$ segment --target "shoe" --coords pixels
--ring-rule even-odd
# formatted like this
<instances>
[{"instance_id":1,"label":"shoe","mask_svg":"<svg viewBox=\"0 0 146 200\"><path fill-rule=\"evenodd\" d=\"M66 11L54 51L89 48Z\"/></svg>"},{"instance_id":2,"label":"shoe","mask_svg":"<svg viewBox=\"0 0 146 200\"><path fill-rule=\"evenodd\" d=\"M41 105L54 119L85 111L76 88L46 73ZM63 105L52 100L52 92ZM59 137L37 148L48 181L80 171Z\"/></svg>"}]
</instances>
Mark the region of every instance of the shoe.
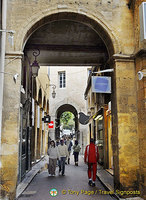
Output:
<instances>
[{"instance_id":1,"label":"shoe","mask_svg":"<svg viewBox=\"0 0 146 200\"><path fill-rule=\"evenodd\" d=\"M76 166L78 166L78 163L76 163Z\"/></svg>"},{"instance_id":2,"label":"shoe","mask_svg":"<svg viewBox=\"0 0 146 200\"><path fill-rule=\"evenodd\" d=\"M95 187L97 185L94 183L92 183L92 187Z\"/></svg>"},{"instance_id":3,"label":"shoe","mask_svg":"<svg viewBox=\"0 0 146 200\"><path fill-rule=\"evenodd\" d=\"M65 174L62 174L62 176L65 176Z\"/></svg>"},{"instance_id":4,"label":"shoe","mask_svg":"<svg viewBox=\"0 0 146 200\"><path fill-rule=\"evenodd\" d=\"M68 164L70 164L70 157L68 160Z\"/></svg>"},{"instance_id":5,"label":"shoe","mask_svg":"<svg viewBox=\"0 0 146 200\"><path fill-rule=\"evenodd\" d=\"M47 175L50 177L51 175L52 174Z\"/></svg>"},{"instance_id":6,"label":"shoe","mask_svg":"<svg viewBox=\"0 0 146 200\"><path fill-rule=\"evenodd\" d=\"M89 180L88 184L91 186L92 186L92 180Z\"/></svg>"}]
</instances>

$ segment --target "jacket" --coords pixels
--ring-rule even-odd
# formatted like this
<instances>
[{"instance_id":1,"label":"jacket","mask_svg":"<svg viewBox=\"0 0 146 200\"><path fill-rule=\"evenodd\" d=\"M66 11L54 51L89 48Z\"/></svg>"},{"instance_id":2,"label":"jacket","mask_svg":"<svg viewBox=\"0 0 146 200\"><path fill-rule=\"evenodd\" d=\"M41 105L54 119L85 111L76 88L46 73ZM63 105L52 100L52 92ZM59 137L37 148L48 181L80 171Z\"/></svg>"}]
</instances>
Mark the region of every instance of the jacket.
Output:
<instances>
[{"instance_id":1,"label":"jacket","mask_svg":"<svg viewBox=\"0 0 146 200\"><path fill-rule=\"evenodd\" d=\"M71 150L72 144L71 140L67 140L66 143L67 146L68 148L69 153Z\"/></svg>"},{"instance_id":2,"label":"jacket","mask_svg":"<svg viewBox=\"0 0 146 200\"><path fill-rule=\"evenodd\" d=\"M59 158L62 157L69 157L69 155L68 150L66 145L58 145L58 148Z\"/></svg>"},{"instance_id":3,"label":"jacket","mask_svg":"<svg viewBox=\"0 0 146 200\"><path fill-rule=\"evenodd\" d=\"M78 145L74 145L73 148L74 152L80 152L81 148L79 144Z\"/></svg>"},{"instance_id":4,"label":"jacket","mask_svg":"<svg viewBox=\"0 0 146 200\"><path fill-rule=\"evenodd\" d=\"M98 148L95 144L91 143L91 144L86 146L84 157L84 162L91 163L97 163L97 162L99 159L99 155Z\"/></svg>"},{"instance_id":5,"label":"jacket","mask_svg":"<svg viewBox=\"0 0 146 200\"><path fill-rule=\"evenodd\" d=\"M53 159L57 159L59 156L58 152L58 148L56 147L52 147L50 146L47 152L47 153L49 157L49 158Z\"/></svg>"}]
</instances>

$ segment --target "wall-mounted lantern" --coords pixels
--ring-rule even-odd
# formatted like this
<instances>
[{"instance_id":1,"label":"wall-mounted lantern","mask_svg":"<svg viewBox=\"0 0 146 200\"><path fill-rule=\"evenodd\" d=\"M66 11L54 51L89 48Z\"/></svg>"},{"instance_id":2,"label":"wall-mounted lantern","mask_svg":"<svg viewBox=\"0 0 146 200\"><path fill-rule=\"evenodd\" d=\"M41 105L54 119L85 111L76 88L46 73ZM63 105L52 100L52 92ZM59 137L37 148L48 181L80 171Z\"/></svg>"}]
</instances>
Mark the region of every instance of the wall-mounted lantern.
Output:
<instances>
[{"instance_id":1,"label":"wall-mounted lantern","mask_svg":"<svg viewBox=\"0 0 146 200\"><path fill-rule=\"evenodd\" d=\"M33 55L35 58L35 59L31 65L32 71L32 75L33 77L37 77L38 76L38 72L40 67L36 59L36 57L40 55L40 50L38 49L37 51L39 52L34 51L33 54Z\"/></svg>"}]
</instances>

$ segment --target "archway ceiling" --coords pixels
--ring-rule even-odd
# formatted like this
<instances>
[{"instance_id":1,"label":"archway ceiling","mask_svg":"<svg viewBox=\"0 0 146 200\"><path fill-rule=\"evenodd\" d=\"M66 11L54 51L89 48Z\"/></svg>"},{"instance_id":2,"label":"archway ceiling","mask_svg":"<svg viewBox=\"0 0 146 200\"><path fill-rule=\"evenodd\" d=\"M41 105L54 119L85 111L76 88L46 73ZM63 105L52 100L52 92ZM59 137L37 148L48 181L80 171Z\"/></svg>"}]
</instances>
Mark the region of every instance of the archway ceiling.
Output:
<instances>
[{"instance_id":1,"label":"archway ceiling","mask_svg":"<svg viewBox=\"0 0 146 200\"><path fill-rule=\"evenodd\" d=\"M30 60L33 62L32 51L36 49L40 49L41 53L37 59L41 65L96 65L105 63L108 58L108 55L106 47L102 40L95 31L86 25L81 23L67 20L62 20L60 21L55 21L42 26L38 30L33 33L26 44L25 49Z\"/></svg>"},{"instance_id":2,"label":"archway ceiling","mask_svg":"<svg viewBox=\"0 0 146 200\"><path fill-rule=\"evenodd\" d=\"M63 112L67 112L68 111L74 114L76 118L77 116L77 111L72 105L68 104L63 104L65 105L60 106L57 111L57 118L61 118L60 117Z\"/></svg>"}]
</instances>

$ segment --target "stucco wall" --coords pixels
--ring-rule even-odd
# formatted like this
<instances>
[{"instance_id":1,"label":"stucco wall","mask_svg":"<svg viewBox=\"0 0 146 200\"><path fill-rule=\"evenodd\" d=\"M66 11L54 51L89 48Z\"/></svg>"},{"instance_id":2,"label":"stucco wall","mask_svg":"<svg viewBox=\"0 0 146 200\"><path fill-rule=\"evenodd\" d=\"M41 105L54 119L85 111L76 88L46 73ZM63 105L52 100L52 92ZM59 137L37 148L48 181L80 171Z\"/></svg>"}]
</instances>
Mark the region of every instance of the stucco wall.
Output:
<instances>
[{"instance_id":1,"label":"stucco wall","mask_svg":"<svg viewBox=\"0 0 146 200\"><path fill-rule=\"evenodd\" d=\"M50 83L56 85L56 97L53 99L51 95L51 88L50 91L50 110L51 120L54 120L57 114L57 108L58 110L60 106L67 104L71 105L76 109L78 113L81 112L85 112L83 113L87 114L86 102L84 98L84 92L86 87L88 72L88 68L90 67L77 67L79 66L71 67L72 66L66 67L61 66L59 67L50 67ZM64 88L59 88L59 76L58 72L62 72L63 71L67 72L66 73L66 87ZM79 129L81 133L82 136L82 132L84 136L84 146L87 144L88 140L87 141L88 135L88 130L87 125L82 126L84 125L79 124ZM56 130L52 129L54 130L50 130L51 137L53 138L54 136L54 131ZM83 139L80 135L81 140Z\"/></svg>"}]
</instances>

